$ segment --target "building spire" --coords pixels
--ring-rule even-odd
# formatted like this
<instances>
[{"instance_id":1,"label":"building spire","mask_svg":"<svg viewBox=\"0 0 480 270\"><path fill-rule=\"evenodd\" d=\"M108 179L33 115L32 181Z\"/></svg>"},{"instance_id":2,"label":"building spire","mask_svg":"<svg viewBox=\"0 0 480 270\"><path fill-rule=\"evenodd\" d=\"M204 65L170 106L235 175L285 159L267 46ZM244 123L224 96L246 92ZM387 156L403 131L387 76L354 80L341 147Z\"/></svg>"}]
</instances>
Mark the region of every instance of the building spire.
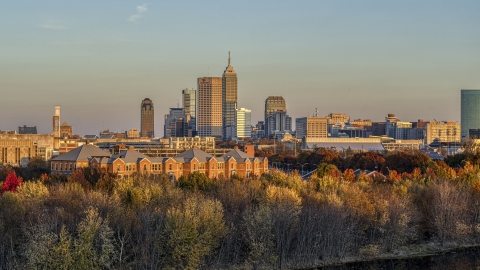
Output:
<instances>
[{"instance_id":1,"label":"building spire","mask_svg":"<svg viewBox=\"0 0 480 270\"><path fill-rule=\"evenodd\" d=\"M230 65L230 50L228 53L228 65Z\"/></svg>"}]
</instances>

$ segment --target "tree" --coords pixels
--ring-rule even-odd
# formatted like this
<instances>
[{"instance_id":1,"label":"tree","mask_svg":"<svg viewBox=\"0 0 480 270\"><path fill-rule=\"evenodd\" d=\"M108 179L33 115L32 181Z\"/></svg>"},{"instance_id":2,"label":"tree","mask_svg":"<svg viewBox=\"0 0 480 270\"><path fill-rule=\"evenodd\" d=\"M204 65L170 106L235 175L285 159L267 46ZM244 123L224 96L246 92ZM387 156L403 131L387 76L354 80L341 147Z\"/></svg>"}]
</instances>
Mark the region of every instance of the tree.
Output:
<instances>
[{"instance_id":1,"label":"tree","mask_svg":"<svg viewBox=\"0 0 480 270\"><path fill-rule=\"evenodd\" d=\"M21 177L17 177L15 171L10 171L4 183L3 182L3 187L1 193L2 194L7 191L15 192L16 190L21 184L23 180Z\"/></svg>"}]
</instances>

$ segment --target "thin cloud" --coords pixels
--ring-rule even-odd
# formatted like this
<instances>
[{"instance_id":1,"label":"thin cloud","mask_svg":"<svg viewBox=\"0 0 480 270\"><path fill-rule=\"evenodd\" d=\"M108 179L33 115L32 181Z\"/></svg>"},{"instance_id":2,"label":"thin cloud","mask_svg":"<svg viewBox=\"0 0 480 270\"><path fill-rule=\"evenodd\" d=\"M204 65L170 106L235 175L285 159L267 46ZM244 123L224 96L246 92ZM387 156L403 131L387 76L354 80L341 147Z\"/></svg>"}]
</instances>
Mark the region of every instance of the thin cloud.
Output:
<instances>
[{"instance_id":1,"label":"thin cloud","mask_svg":"<svg viewBox=\"0 0 480 270\"><path fill-rule=\"evenodd\" d=\"M67 27L56 22L50 21L39 25L38 27L47 29L56 30L61 30L68 29Z\"/></svg>"},{"instance_id":2,"label":"thin cloud","mask_svg":"<svg viewBox=\"0 0 480 270\"><path fill-rule=\"evenodd\" d=\"M128 18L128 22L129 21L133 23L137 23L140 18L142 18L144 13L148 11L146 2L143 5L139 6L136 7L136 13L132 15Z\"/></svg>"}]
</instances>

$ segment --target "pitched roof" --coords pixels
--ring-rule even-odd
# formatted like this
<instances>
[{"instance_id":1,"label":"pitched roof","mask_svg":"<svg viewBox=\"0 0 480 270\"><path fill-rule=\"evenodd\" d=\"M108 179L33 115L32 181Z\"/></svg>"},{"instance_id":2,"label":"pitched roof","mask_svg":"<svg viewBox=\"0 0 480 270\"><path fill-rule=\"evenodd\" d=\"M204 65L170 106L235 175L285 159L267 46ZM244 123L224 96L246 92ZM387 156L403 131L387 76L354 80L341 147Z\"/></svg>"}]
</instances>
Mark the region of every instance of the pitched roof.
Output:
<instances>
[{"instance_id":1,"label":"pitched roof","mask_svg":"<svg viewBox=\"0 0 480 270\"><path fill-rule=\"evenodd\" d=\"M232 157L237 161L246 161L246 159L254 160L253 159L255 158L237 149L235 149L227 153L222 156L225 160L227 160L231 157Z\"/></svg>"},{"instance_id":2,"label":"pitched roof","mask_svg":"<svg viewBox=\"0 0 480 270\"><path fill-rule=\"evenodd\" d=\"M113 162L115 159L120 158L125 162L128 163L135 163L140 159L146 158L148 159L149 157L137 151L133 150L126 150L122 151L118 154L112 156L110 160L110 162Z\"/></svg>"},{"instance_id":3,"label":"pitched roof","mask_svg":"<svg viewBox=\"0 0 480 270\"><path fill-rule=\"evenodd\" d=\"M95 146L91 145L85 144L70 151L51 160L56 161L88 161L89 158L94 157L110 157L111 155L103 150Z\"/></svg>"},{"instance_id":4,"label":"pitched roof","mask_svg":"<svg viewBox=\"0 0 480 270\"><path fill-rule=\"evenodd\" d=\"M213 157L213 156L199 149L193 148L192 148L188 150L184 152L183 152L178 155L174 157L175 159L179 158L183 158L187 162L193 160L191 159L195 158L200 162L208 162L209 159Z\"/></svg>"}]
</instances>

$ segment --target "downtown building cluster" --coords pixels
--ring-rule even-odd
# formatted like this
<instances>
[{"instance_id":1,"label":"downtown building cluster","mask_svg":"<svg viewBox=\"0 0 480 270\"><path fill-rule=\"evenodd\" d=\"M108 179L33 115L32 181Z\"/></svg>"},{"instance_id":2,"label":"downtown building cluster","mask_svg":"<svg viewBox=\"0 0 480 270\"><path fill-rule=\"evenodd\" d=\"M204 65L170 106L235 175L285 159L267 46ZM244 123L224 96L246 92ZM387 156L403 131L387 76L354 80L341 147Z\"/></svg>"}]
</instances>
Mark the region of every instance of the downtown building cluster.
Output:
<instances>
[{"instance_id":1,"label":"downtown building cluster","mask_svg":"<svg viewBox=\"0 0 480 270\"><path fill-rule=\"evenodd\" d=\"M320 147L334 148L338 150L351 149L365 151L416 149L429 147L447 149L447 154L453 154L460 150L462 141L480 136L480 90L461 90L461 124L454 121L420 120L413 122L403 121L397 118L395 114L387 114L384 121L376 122L369 119L352 119L344 113L331 113L320 116L316 108L314 114L292 119L287 112L287 103L283 96L269 96L265 98L264 116L262 120L252 125L251 110L238 106L238 80L237 73L231 64L230 52L227 65L221 77L202 77L196 79L197 89L182 89L182 104L170 109L169 113L164 115L164 138L155 137L155 118L154 101L147 97L140 104L140 122L139 129L133 128L124 132L113 132L105 130L97 134L79 136L73 133L73 127L60 119L60 106L55 106L51 134L37 134L36 127L19 126L17 131L0 131L0 164L21 165L35 156L47 160L66 153L84 144L92 144L112 154L134 149L148 156L156 157L165 156L173 157L186 150L196 147L213 156L222 156L232 149L216 148L217 141L253 142L263 138L289 143L291 148L299 144L305 150Z\"/></svg>"}]
</instances>

